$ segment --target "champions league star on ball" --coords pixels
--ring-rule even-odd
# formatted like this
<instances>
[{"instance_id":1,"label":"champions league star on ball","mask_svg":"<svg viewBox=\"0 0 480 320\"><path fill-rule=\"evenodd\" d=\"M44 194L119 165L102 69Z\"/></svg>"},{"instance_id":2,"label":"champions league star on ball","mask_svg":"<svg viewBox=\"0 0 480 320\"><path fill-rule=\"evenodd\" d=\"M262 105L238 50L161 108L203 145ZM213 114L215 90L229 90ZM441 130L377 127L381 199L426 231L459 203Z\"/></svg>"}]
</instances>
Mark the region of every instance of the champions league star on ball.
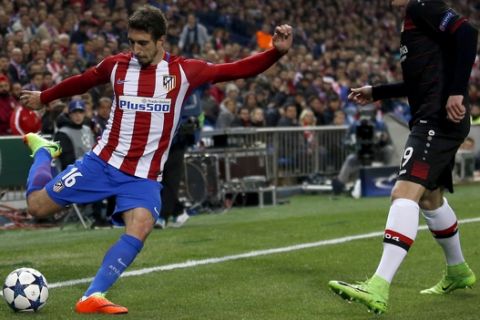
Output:
<instances>
[{"instance_id":1,"label":"champions league star on ball","mask_svg":"<svg viewBox=\"0 0 480 320\"><path fill-rule=\"evenodd\" d=\"M16 312L35 312L44 307L48 298L48 285L44 276L37 270L30 268L21 268L13 271L7 276L3 288L3 296L7 304Z\"/></svg>"}]
</instances>

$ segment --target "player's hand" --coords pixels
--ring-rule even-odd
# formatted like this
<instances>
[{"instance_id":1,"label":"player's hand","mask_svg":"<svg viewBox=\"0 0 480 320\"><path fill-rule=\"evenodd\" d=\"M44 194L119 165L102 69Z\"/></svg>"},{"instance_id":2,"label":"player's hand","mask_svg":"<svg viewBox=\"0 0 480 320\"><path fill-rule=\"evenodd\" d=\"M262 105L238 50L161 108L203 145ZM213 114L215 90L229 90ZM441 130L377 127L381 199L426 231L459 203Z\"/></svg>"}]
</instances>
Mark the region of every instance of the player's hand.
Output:
<instances>
[{"instance_id":1,"label":"player's hand","mask_svg":"<svg viewBox=\"0 0 480 320\"><path fill-rule=\"evenodd\" d=\"M456 95L454 96L449 96L448 100L446 105L447 117L449 120L455 123L459 123L465 116L466 112L466 108L463 104L463 99L465 98L461 95Z\"/></svg>"},{"instance_id":2,"label":"player's hand","mask_svg":"<svg viewBox=\"0 0 480 320\"><path fill-rule=\"evenodd\" d=\"M365 87L357 88L353 88L352 87L351 92L348 96L348 100L349 99L355 103L363 106L373 102L372 93L372 86L363 86Z\"/></svg>"},{"instance_id":3,"label":"player's hand","mask_svg":"<svg viewBox=\"0 0 480 320\"><path fill-rule=\"evenodd\" d=\"M40 99L40 91L33 91L23 90L21 93L20 98L20 102L25 106L30 109L37 110L42 108L43 106Z\"/></svg>"},{"instance_id":4,"label":"player's hand","mask_svg":"<svg viewBox=\"0 0 480 320\"><path fill-rule=\"evenodd\" d=\"M274 46L277 50L283 54L284 54L289 50L292 45L293 41L293 30L291 26L286 24L275 27L275 31L272 40Z\"/></svg>"}]
</instances>

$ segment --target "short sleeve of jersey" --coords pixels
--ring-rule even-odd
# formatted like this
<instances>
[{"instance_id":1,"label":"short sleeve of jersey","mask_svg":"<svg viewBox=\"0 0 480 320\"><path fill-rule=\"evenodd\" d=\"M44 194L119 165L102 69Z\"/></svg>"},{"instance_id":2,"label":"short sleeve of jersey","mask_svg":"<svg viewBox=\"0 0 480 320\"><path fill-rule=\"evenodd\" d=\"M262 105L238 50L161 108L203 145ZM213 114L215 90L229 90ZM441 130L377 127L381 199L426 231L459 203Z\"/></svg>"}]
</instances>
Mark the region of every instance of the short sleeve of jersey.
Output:
<instances>
[{"instance_id":1,"label":"short sleeve of jersey","mask_svg":"<svg viewBox=\"0 0 480 320\"><path fill-rule=\"evenodd\" d=\"M458 14L443 1L435 0L411 0L407 8L407 15L410 16L413 22L417 27L426 29L426 31L437 33L447 33L451 34L455 32L462 23L467 20Z\"/></svg>"}]
</instances>

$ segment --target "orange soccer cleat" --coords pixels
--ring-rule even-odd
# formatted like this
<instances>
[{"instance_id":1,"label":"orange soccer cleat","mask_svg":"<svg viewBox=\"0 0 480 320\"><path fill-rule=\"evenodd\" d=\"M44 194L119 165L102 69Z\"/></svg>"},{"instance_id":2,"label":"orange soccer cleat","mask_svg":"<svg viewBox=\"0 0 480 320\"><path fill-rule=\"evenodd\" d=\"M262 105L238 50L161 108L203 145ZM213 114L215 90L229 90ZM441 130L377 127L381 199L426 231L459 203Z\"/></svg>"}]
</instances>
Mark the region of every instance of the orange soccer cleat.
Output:
<instances>
[{"instance_id":1,"label":"orange soccer cleat","mask_svg":"<svg viewBox=\"0 0 480 320\"><path fill-rule=\"evenodd\" d=\"M85 299L80 299L77 303L74 310L78 313L91 313L114 314L124 314L128 313L128 308L113 303L107 299L105 297L103 294L94 294Z\"/></svg>"}]
</instances>

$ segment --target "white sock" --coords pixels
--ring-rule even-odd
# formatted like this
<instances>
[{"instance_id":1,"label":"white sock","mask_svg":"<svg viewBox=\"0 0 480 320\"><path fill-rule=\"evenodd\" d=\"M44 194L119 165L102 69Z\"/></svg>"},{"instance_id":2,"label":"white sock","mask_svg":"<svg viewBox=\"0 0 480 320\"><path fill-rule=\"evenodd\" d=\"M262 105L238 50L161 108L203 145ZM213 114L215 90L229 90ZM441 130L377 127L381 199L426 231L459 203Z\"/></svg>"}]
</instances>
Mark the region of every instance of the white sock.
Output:
<instances>
[{"instance_id":1,"label":"white sock","mask_svg":"<svg viewBox=\"0 0 480 320\"><path fill-rule=\"evenodd\" d=\"M465 262L462 251L460 241L457 222L457 218L453 210L449 205L445 197L442 206L434 210L422 210L426 222L433 236L437 242L443 249L446 259L447 265L456 265Z\"/></svg>"},{"instance_id":2,"label":"white sock","mask_svg":"<svg viewBox=\"0 0 480 320\"><path fill-rule=\"evenodd\" d=\"M382 257L375 273L376 274L390 283L404 259L409 249L415 240L418 228L419 221L419 206L415 201L407 199L397 199L392 202L389 213L386 225Z\"/></svg>"}]
</instances>

